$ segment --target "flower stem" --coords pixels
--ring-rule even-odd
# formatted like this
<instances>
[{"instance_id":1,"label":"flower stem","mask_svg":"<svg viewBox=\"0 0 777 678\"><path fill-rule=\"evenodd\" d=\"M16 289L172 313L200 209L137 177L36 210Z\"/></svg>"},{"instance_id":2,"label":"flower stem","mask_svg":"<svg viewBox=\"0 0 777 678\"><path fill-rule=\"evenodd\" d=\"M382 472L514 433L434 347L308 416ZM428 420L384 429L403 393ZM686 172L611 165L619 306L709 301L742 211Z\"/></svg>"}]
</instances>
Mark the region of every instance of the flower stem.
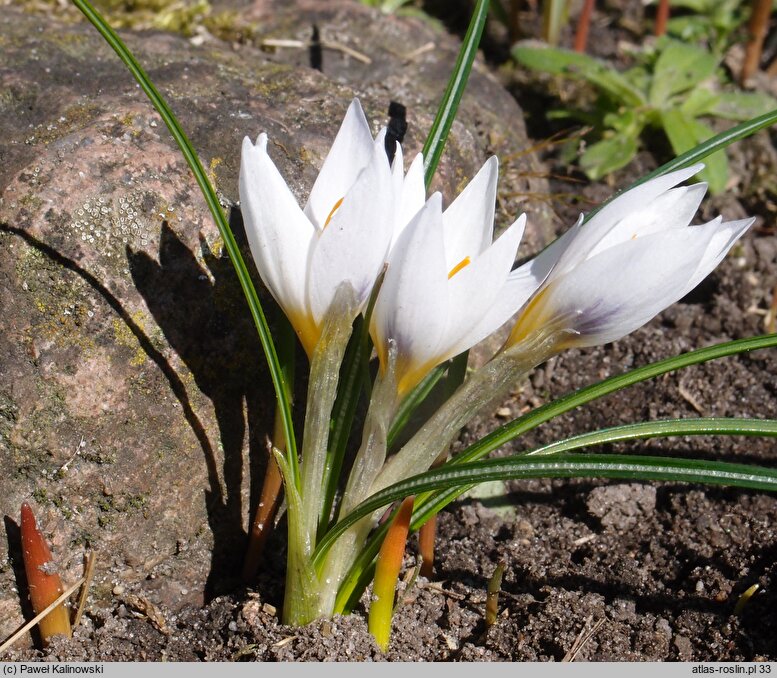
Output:
<instances>
[{"instance_id":1,"label":"flower stem","mask_svg":"<svg viewBox=\"0 0 777 678\"><path fill-rule=\"evenodd\" d=\"M377 377L365 422L361 446L356 456L341 503L340 516L345 515L367 497L374 481L384 464L387 452L388 431L397 406L397 388L394 370L397 352L396 345L392 342L389 348L386 372ZM337 590L347 569L351 566L372 526L372 521L365 519L343 535L333 547L322 569L322 579L325 583L322 591L321 614L332 615Z\"/></svg>"},{"instance_id":2,"label":"flower stem","mask_svg":"<svg viewBox=\"0 0 777 678\"><path fill-rule=\"evenodd\" d=\"M346 492L340 514L341 519L363 499L393 483L429 469L440 454L446 451L462 427L488 406L503 399L520 379L536 366L555 353L563 334L557 331L540 330L535 332L519 343L505 350L466 380L401 450L384 465L368 488L359 483L359 491ZM325 558L321 578L326 584L322 587L321 608L322 614L331 614L335 604L337 591L383 511L379 510L360 520L349 528L338 538ZM378 431L384 417L389 422L396 405L389 408L387 402L382 401L380 392L386 385L380 382L370 405L360 456L366 450L374 439L379 439ZM377 461L377 455L371 459L372 469ZM369 475L364 473L362 481ZM349 479L349 490L353 483Z\"/></svg>"},{"instance_id":3,"label":"flower stem","mask_svg":"<svg viewBox=\"0 0 777 678\"><path fill-rule=\"evenodd\" d=\"M315 543L324 490L323 481L329 437L331 416L337 394L337 389L341 365L352 329L353 320L357 312L354 292L350 286L344 285L338 289L324 322L321 336L312 356L309 379L301 461L301 518L307 549L312 550Z\"/></svg>"},{"instance_id":4,"label":"flower stem","mask_svg":"<svg viewBox=\"0 0 777 678\"><path fill-rule=\"evenodd\" d=\"M317 617L319 591L318 580L310 558L311 550L310 543L303 530L304 526L300 493L294 482L289 464L283 453L276 448L272 451L283 476L288 510L288 546L286 580L286 589L284 595L283 618L284 623L295 626L300 626L310 622Z\"/></svg>"},{"instance_id":5,"label":"flower stem","mask_svg":"<svg viewBox=\"0 0 777 678\"><path fill-rule=\"evenodd\" d=\"M394 483L429 469L437 457L451 444L462 428L487 407L503 400L517 382L538 365L554 354L561 338L560 333L540 330L529 335L526 339L503 351L468 378L450 398L385 466L370 489L370 495Z\"/></svg>"}]
</instances>

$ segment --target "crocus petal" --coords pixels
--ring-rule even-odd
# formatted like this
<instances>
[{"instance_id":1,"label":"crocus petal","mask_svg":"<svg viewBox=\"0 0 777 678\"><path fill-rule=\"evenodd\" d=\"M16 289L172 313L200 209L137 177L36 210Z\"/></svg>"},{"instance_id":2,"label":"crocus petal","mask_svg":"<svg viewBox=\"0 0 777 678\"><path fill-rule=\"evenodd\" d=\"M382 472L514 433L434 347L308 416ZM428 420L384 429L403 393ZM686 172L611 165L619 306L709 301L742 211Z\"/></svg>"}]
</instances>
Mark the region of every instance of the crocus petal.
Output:
<instances>
[{"instance_id":1,"label":"crocus petal","mask_svg":"<svg viewBox=\"0 0 777 678\"><path fill-rule=\"evenodd\" d=\"M605 206L580 227L580 232L559 259L557 267L557 274L564 273L586 259L599 242L605 237L616 224L649 205L659 196L683 181L698 173L703 168L703 164L698 164L688 168L672 172L650 180L620 195Z\"/></svg>"},{"instance_id":2,"label":"crocus petal","mask_svg":"<svg viewBox=\"0 0 777 678\"><path fill-rule=\"evenodd\" d=\"M399 352L397 370L399 379L416 372L424 364L435 356L448 313L447 298L447 265L445 261L440 193L435 193L413 219L392 250L387 271L373 313L372 330L379 356L385 368L385 352L389 338L397 342ZM434 304L421 303L420 294L425 299L437 300Z\"/></svg>"},{"instance_id":3,"label":"crocus petal","mask_svg":"<svg viewBox=\"0 0 777 678\"><path fill-rule=\"evenodd\" d=\"M426 193L424 178L423 158L422 154L418 154L410 165L401 185L400 202L395 213L395 227L391 247L395 245L403 231L413 218L424 205Z\"/></svg>"},{"instance_id":4,"label":"crocus petal","mask_svg":"<svg viewBox=\"0 0 777 678\"><path fill-rule=\"evenodd\" d=\"M531 267L528 263L510 272L503 284L494 302L483 316L469 331L466 336L462 337L460 344L467 344L473 346L510 320L527 302L545 280L547 276L547 271L537 276L537 270ZM458 347L460 352L465 349Z\"/></svg>"},{"instance_id":5,"label":"crocus petal","mask_svg":"<svg viewBox=\"0 0 777 678\"><path fill-rule=\"evenodd\" d=\"M506 323L516 313L516 309L523 307L541 285L542 281L530 273L528 269L522 267L510 273L495 302L477 325L472 328L471 333L466 339L474 345L490 334L484 330L489 327L497 328ZM472 341L473 337L480 337Z\"/></svg>"},{"instance_id":6,"label":"crocus petal","mask_svg":"<svg viewBox=\"0 0 777 678\"><path fill-rule=\"evenodd\" d=\"M525 285L529 285L536 281L535 289L545 281L558 264L561 257L577 236L584 220L584 215L580 214L578 221L569 229L545 248L533 258L512 272L511 276L521 290Z\"/></svg>"},{"instance_id":7,"label":"crocus petal","mask_svg":"<svg viewBox=\"0 0 777 678\"><path fill-rule=\"evenodd\" d=\"M446 346L438 348L438 362L441 362L470 348L500 327L523 305L525 299L513 297L506 303L497 303L506 292L505 288L525 227L526 219L524 214L509 228L481 255L452 278L449 285L449 305L450 311L445 332ZM490 312L496 306L497 312Z\"/></svg>"},{"instance_id":8,"label":"crocus petal","mask_svg":"<svg viewBox=\"0 0 777 678\"><path fill-rule=\"evenodd\" d=\"M684 296L698 285L722 260L737 240L745 233L755 220L751 218L729 222L721 223L719 218L697 228L714 228L714 233L702 257L681 296Z\"/></svg>"},{"instance_id":9,"label":"crocus petal","mask_svg":"<svg viewBox=\"0 0 777 678\"><path fill-rule=\"evenodd\" d=\"M467 257L475 257L491 243L493 231L494 215L498 173L498 162L496 156L491 156L469 183L443 214L445 237L446 258L451 268Z\"/></svg>"},{"instance_id":10,"label":"crocus petal","mask_svg":"<svg viewBox=\"0 0 777 678\"><path fill-rule=\"evenodd\" d=\"M325 159L319 174L311 190L304 212L319 229L323 228L333 208L339 200L343 198L361 171L368 163L373 153L373 140L368 123L358 99L354 99L351 103L331 148Z\"/></svg>"},{"instance_id":11,"label":"crocus petal","mask_svg":"<svg viewBox=\"0 0 777 678\"><path fill-rule=\"evenodd\" d=\"M395 150L394 158L391 164L392 185L394 194L396 196L401 196L404 179L404 162L401 144L397 142Z\"/></svg>"},{"instance_id":12,"label":"crocus petal","mask_svg":"<svg viewBox=\"0 0 777 678\"><path fill-rule=\"evenodd\" d=\"M716 232L711 228L694 227L683 229L674 229L617 245L583 262L572 271L552 280L529 307L527 314L518 321L531 326L522 328L524 335L529 329L547 326L576 333L567 345L590 346L615 340L633 331L647 322L662 310L683 296L689 280L705 253Z\"/></svg>"},{"instance_id":13,"label":"crocus petal","mask_svg":"<svg viewBox=\"0 0 777 678\"><path fill-rule=\"evenodd\" d=\"M669 228L684 228L690 223L700 204L707 190L707 183L699 183L688 187L680 187L669 190L655 198L652 203L644 205L617 222L611 229L588 254L589 258L611 247L627 240L645 236Z\"/></svg>"},{"instance_id":14,"label":"crocus petal","mask_svg":"<svg viewBox=\"0 0 777 678\"><path fill-rule=\"evenodd\" d=\"M383 148L376 145L372 149L372 159L363 170L324 229L314 247L310 261L308 289L308 297L313 316L318 322L329 308L337 288L344 281L353 287L359 305L366 303L376 279L386 259L394 223L393 209L395 201L393 195L390 168Z\"/></svg>"},{"instance_id":15,"label":"crocus petal","mask_svg":"<svg viewBox=\"0 0 777 678\"><path fill-rule=\"evenodd\" d=\"M243 140L239 186L242 214L251 251L262 280L298 330L295 318L303 325L306 321L305 284L308 257L315 230L303 213L291 192L267 153L267 135L260 134L255 147L247 137Z\"/></svg>"}]
</instances>

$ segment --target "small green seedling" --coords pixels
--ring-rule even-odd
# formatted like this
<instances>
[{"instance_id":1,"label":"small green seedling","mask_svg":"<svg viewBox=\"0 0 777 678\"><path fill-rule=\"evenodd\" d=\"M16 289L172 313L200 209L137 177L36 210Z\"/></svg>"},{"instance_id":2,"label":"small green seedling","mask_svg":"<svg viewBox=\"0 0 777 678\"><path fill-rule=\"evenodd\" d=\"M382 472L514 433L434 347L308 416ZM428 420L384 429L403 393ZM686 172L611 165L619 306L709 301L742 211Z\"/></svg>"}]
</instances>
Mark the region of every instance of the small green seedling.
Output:
<instances>
[{"instance_id":1,"label":"small green seedling","mask_svg":"<svg viewBox=\"0 0 777 678\"><path fill-rule=\"evenodd\" d=\"M713 136L714 131L705 119L745 120L777 108L777 100L765 93L740 91L728 82L719 67L720 57L702 47L669 38L661 38L654 45L637 52L635 66L623 72L606 63L587 55L534 42L519 42L513 49L513 56L521 65L565 78L585 81L597 91L598 96L592 109L583 111L562 110L551 113L555 117L577 117L592 125L598 140L588 146L579 157L580 166L590 179L596 180L628 164L636 155L649 130L662 129L676 155L682 154ZM708 182L711 193L718 193L725 189L729 177L726 155L721 151L706 158L706 169L698 176Z\"/></svg>"},{"instance_id":2,"label":"small green seedling","mask_svg":"<svg viewBox=\"0 0 777 678\"><path fill-rule=\"evenodd\" d=\"M501 590L502 578L506 564L502 560L496 567L488 583L485 616L486 627L492 627L496 622L498 615L499 594Z\"/></svg>"}]
</instances>

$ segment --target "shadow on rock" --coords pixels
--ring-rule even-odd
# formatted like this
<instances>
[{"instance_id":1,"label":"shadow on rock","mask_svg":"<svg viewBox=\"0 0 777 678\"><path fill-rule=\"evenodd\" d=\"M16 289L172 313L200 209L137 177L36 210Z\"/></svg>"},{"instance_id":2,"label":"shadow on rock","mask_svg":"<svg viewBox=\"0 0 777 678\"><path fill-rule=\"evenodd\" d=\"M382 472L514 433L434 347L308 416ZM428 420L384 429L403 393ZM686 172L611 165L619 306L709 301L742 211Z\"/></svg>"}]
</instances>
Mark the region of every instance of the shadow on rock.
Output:
<instances>
[{"instance_id":1,"label":"shadow on rock","mask_svg":"<svg viewBox=\"0 0 777 678\"><path fill-rule=\"evenodd\" d=\"M255 506L265 461L263 440L271 414L272 388L262 366L263 354L238 281L229 258L214 256L200 235L201 253L205 269L165 221L162 227L158 262L144 252L127 251L130 272L135 284L171 347L175 350L191 372L198 389L213 402L224 460L221 474L212 445L203 445L209 482L206 494L208 519L214 540L211 565L205 592L207 600L234 586L243 556L247 536L243 523L243 444L248 430L251 498L249 506ZM232 211L233 230L242 231L238 212Z\"/></svg>"}]
</instances>

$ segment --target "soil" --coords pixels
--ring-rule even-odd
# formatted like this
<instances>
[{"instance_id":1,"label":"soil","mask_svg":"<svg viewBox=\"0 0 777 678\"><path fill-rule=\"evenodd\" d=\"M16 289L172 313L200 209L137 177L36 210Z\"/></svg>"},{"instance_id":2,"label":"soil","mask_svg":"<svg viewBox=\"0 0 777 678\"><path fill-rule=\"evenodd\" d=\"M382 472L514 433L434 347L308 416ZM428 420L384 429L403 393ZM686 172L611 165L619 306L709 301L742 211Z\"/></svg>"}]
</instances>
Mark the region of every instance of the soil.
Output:
<instances>
[{"instance_id":1,"label":"soil","mask_svg":"<svg viewBox=\"0 0 777 678\"><path fill-rule=\"evenodd\" d=\"M434 578L420 578L402 596L388 653L382 654L367 631L363 604L352 614L294 629L280 624L285 553L281 530L271 537L266 565L257 582L249 588L226 587L207 603L174 610L148 600L155 579L165 578L165 562L152 569L144 582L115 586L110 603L90 605L72 640L56 640L47 650L13 649L7 659L206 661L405 660L412 661L573 660L640 661L777 661L777 532L777 498L765 493L664 483L535 480L509 483L499 495L490 487L452 505L440 515ZM774 231L774 194L751 186L749 167L772 148L765 134L733 149L737 181L728 195L705 202L703 218L722 211L726 219L755 214L759 221L721 265L699 288L631 336L600 348L568 351L540 367L496 412L462 433L459 448L512 417L593 381L691 349L764 332L777 281L777 239ZM777 418L777 354L772 350L737 356L683 370L597 401L527 434L499 453L527 449L571 434L617 424L657 418L711 416ZM701 457L766 465L774 464L777 450L772 439L687 437L612 446L606 450ZM578 212L609 196L611 187L586 184L550 150L545 160L552 175L551 194L559 225L573 223ZM487 582L499 562L506 563L496 623L487 629L484 614ZM643 152L634 167L613 179L619 187L662 160ZM414 543L404 563L410 570L415 562ZM202 553L183 551L176 558L199 558ZM757 592L743 604L743 594L756 584Z\"/></svg>"}]
</instances>

